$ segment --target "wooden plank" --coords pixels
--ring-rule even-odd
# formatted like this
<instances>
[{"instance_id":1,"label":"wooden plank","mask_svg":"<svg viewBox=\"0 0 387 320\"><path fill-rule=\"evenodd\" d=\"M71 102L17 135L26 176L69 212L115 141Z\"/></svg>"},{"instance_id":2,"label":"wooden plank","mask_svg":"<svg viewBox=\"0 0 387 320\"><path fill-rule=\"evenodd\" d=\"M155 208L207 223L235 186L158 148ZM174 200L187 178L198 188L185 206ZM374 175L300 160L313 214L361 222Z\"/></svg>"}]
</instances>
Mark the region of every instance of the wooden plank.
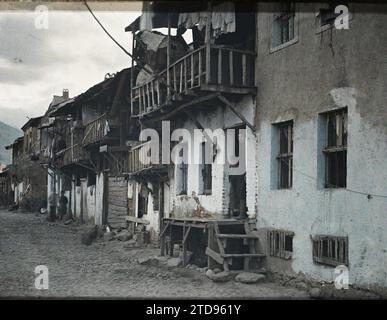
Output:
<instances>
[{"instance_id":1,"label":"wooden plank","mask_svg":"<svg viewBox=\"0 0 387 320\"><path fill-rule=\"evenodd\" d=\"M246 80L247 74L247 69L246 58L246 54L242 54L242 84L245 86L247 82L247 78Z\"/></svg>"},{"instance_id":2,"label":"wooden plank","mask_svg":"<svg viewBox=\"0 0 387 320\"><path fill-rule=\"evenodd\" d=\"M230 85L231 87L234 83L234 73L233 56L233 52L231 49L229 52L229 77Z\"/></svg>"},{"instance_id":3,"label":"wooden plank","mask_svg":"<svg viewBox=\"0 0 387 320\"><path fill-rule=\"evenodd\" d=\"M180 72L179 87L179 92L182 92L183 90L183 65L181 62L180 67Z\"/></svg>"},{"instance_id":4,"label":"wooden plank","mask_svg":"<svg viewBox=\"0 0 387 320\"><path fill-rule=\"evenodd\" d=\"M240 234L217 234L217 237L222 238L239 239L249 239L253 238L258 239L258 236L254 235Z\"/></svg>"},{"instance_id":5,"label":"wooden plank","mask_svg":"<svg viewBox=\"0 0 387 320\"><path fill-rule=\"evenodd\" d=\"M184 91L187 91L188 87L188 77L187 72L188 74L187 65L187 59L182 60L184 61Z\"/></svg>"},{"instance_id":6,"label":"wooden plank","mask_svg":"<svg viewBox=\"0 0 387 320\"><path fill-rule=\"evenodd\" d=\"M148 225L150 224L150 221L143 219L132 216L127 216L126 215L125 220L130 222L143 224Z\"/></svg>"},{"instance_id":7,"label":"wooden plank","mask_svg":"<svg viewBox=\"0 0 387 320\"><path fill-rule=\"evenodd\" d=\"M202 74L202 51L201 49L198 53L199 56L198 59L199 60L198 65L199 70L198 71L198 83L199 87L201 84L202 78L201 80Z\"/></svg>"},{"instance_id":8,"label":"wooden plank","mask_svg":"<svg viewBox=\"0 0 387 320\"><path fill-rule=\"evenodd\" d=\"M222 265L223 265L224 261L224 258L218 253L208 247L207 246L205 253L208 256L212 259L216 261L218 263Z\"/></svg>"},{"instance_id":9,"label":"wooden plank","mask_svg":"<svg viewBox=\"0 0 387 320\"><path fill-rule=\"evenodd\" d=\"M194 85L194 54L191 54L191 89Z\"/></svg>"},{"instance_id":10,"label":"wooden plank","mask_svg":"<svg viewBox=\"0 0 387 320\"><path fill-rule=\"evenodd\" d=\"M246 254L247 253L241 254L228 254L224 253L226 254L222 254L220 255L224 258L237 258L252 257L261 258L265 257L265 254L255 253L254 254L250 253Z\"/></svg>"},{"instance_id":11,"label":"wooden plank","mask_svg":"<svg viewBox=\"0 0 387 320\"><path fill-rule=\"evenodd\" d=\"M182 243L185 244L186 240L187 240L192 227L191 225L187 227L189 228L188 229L184 235Z\"/></svg>"},{"instance_id":12,"label":"wooden plank","mask_svg":"<svg viewBox=\"0 0 387 320\"><path fill-rule=\"evenodd\" d=\"M218 75L217 79L219 85L220 84L222 83L222 50L220 49L218 49Z\"/></svg>"}]
</instances>

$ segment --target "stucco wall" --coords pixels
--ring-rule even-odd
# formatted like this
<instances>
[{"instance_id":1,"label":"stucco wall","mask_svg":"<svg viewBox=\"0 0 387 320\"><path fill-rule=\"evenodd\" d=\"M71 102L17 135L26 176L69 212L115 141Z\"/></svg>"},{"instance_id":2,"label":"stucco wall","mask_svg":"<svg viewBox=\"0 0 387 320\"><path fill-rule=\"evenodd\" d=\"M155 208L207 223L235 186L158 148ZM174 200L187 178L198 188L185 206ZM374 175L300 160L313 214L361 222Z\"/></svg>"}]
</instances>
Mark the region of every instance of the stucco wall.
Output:
<instances>
[{"instance_id":1,"label":"stucco wall","mask_svg":"<svg viewBox=\"0 0 387 320\"><path fill-rule=\"evenodd\" d=\"M387 84L386 69L386 57L387 39L381 30L386 20L386 10L382 8L371 12L358 6L354 8L349 30L330 30L317 34L315 27L315 14L319 5L304 5L299 14L299 42L276 52L269 54L271 12L258 12L259 30L258 60L257 75L258 79L257 112L256 123L257 127L258 209L258 228L270 227L286 229L295 232L293 243L293 259L289 262L291 271L304 273L318 280L332 281L334 277L334 268L313 263L311 235L320 234L349 236L349 282L363 286L387 286L387 252L385 248L387 237L384 227L387 223L386 208L386 199L375 197L369 199L364 195L349 191L349 189L374 194L387 195L387 147L386 130L387 126L386 91ZM347 189L325 189L315 180L319 178L319 165L322 155L318 139L318 113L346 106L348 112ZM293 187L288 190L276 190L271 188L271 173L272 124L290 119L294 121ZM272 260L269 267L275 270L279 266Z\"/></svg>"},{"instance_id":2,"label":"stucco wall","mask_svg":"<svg viewBox=\"0 0 387 320\"><path fill-rule=\"evenodd\" d=\"M217 163L218 157L227 157L225 148L219 147L217 153L217 157L212 167L212 194L208 195L203 194L199 194L199 184L200 177L198 164L188 164L187 195L176 195L176 171L171 176L170 182L169 199L169 204L171 215L177 217L193 215L199 204L204 209L206 213L215 217L228 217L229 199L229 183L227 166ZM256 196L255 180L256 176L255 151L255 135L248 127L246 130L246 144L245 151L247 176L246 174L247 196L247 205L249 209L249 215L254 216ZM197 119L205 129L212 129L210 130L222 129L243 123L240 119L226 107L219 104L213 106L213 111L194 113ZM236 102L236 107L250 123L253 123L255 112L255 100L250 96L246 96ZM187 119L182 127L188 130L194 137L193 130L198 129L192 121ZM194 149L193 153L197 156L199 150Z\"/></svg>"}]
</instances>

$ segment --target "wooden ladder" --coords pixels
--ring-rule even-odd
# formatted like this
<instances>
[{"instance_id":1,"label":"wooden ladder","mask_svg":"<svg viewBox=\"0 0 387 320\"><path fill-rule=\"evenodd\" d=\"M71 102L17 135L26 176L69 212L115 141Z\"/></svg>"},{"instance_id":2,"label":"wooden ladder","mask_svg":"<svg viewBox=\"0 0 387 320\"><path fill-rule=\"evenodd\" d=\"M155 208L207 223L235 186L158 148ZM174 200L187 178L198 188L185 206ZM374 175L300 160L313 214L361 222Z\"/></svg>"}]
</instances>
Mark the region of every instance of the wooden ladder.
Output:
<instances>
[{"instance_id":1,"label":"wooden ladder","mask_svg":"<svg viewBox=\"0 0 387 320\"><path fill-rule=\"evenodd\" d=\"M218 222L215 221L209 228L208 237L208 244L206 250L206 254L208 257L208 268L213 269L216 263L223 265L224 271L230 271L230 267L236 259L243 259L243 271L251 271L251 262L255 259L259 259L259 265L261 266L261 261L266 255L258 252L258 245L259 237L251 232L249 224L246 220L244 224L244 233L221 233ZM243 241L243 245L248 247L248 253L243 252L237 253L230 253L226 252L228 248L228 244L230 240Z\"/></svg>"}]
</instances>

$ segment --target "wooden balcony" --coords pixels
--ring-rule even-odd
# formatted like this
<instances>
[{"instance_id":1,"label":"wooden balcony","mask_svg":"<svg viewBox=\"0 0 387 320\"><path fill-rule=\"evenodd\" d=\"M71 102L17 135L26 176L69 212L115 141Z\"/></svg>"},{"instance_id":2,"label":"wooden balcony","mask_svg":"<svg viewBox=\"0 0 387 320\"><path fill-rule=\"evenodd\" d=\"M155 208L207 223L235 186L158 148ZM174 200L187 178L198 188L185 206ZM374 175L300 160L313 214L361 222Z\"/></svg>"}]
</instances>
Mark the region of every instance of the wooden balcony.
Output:
<instances>
[{"instance_id":1,"label":"wooden balcony","mask_svg":"<svg viewBox=\"0 0 387 320\"><path fill-rule=\"evenodd\" d=\"M255 65L255 53L250 51L237 49L230 47L212 45L201 47L191 52L174 62L169 67L147 82L132 88L132 115L143 117L160 111L167 112L183 103L185 99L192 100L193 96L199 96L201 92L216 92L230 94L256 94L254 75Z\"/></svg>"},{"instance_id":2,"label":"wooden balcony","mask_svg":"<svg viewBox=\"0 0 387 320\"><path fill-rule=\"evenodd\" d=\"M147 173L155 172L156 171L160 173L162 172L166 172L168 167L167 165L162 164L161 151L161 146L159 149L159 154L156 163L152 163L152 159L150 162L148 159L151 151L149 147L150 142L146 142L132 148L129 152L128 157L128 171L130 174Z\"/></svg>"},{"instance_id":3,"label":"wooden balcony","mask_svg":"<svg viewBox=\"0 0 387 320\"><path fill-rule=\"evenodd\" d=\"M117 134L116 129L119 127L114 119L110 119L106 114L103 114L85 126L85 134L81 144L84 146L95 144L104 143L108 144L110 140L115 140L119 139L119 134Z\"/></svg>"},{"instance_id":4,"label":"wooden balcony","mask_svg":"<svg viewBox=\"0 0 387 320\"><path fill-rule=\"evenodd\" d=\"M68 148L63 150L63 157L61 161L61 166L65 166L78 163L83 161L87 161L88 157L88 153L86 151L83 147L81 143L78 143L73 145Z\"/></svg>"},{"instance_id":5,"label":"wooden balcony","mask_svg":"<svg viewBox=\"0 0 387 320\"><path fill-rule=\"evenodd\" d=\"M65 137L66 144L66 148L59 151L55 154L55 157L60 168L61 167L66 166L74 164L81 162L88 162L88 153L86 149L82 146L82 141L84 134L84 129L81 127L73 127L72 129L72 124L69 124L67 128Z\"/></svg>"}]
</instances>

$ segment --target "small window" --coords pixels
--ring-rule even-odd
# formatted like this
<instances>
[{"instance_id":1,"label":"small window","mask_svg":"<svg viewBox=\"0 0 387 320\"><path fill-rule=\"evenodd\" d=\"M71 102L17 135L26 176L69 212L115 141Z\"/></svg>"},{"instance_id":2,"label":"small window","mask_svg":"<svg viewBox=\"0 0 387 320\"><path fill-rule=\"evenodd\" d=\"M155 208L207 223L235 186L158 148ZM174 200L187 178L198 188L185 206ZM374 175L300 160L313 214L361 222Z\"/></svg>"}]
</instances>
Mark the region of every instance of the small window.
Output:
<instances>
[{"instance_id":1,"label":"small window","mask_svg":"<svg viewBox=\"0 0 387 320\"><path fill-rule=\"evenodd\" d=\"M279 152L277 157L278 165L278 189L286 189L292 187L293 171L293 121L289 121L276 125L278 129L279 142Z\"/></svg>"},{"instance_id":2,"label":"small window","mask_svg":"<svg viewBox=\"0 0 387 320\"><path fill-rule=\"evenodd\" d=\"M159 184L155 183L152 184L153 190L152 189L153 203L153 210L155 211L159 211L160 207L159 194L160 193Z\"/></svg>"},{"instance_id":3,"label":"small window","mask_svg":"<svg viewBox=\"0 0 387 320\"><path fill-rule=\"evenodd\" d=\"M336 111L330 112L325 114L325 127L326 135L325 139L326 143L322 153L325 155L325 188L346 188L347 162L347 109L341 109Z\"/></svg>"},{"instance_id":4,"label":"small window","mask_svg":"<svg viewBox=\"0 0 387 320\"><path fill-rule=\"evenodd\" d=\"M88 172L87 180L87 184L88 188L90 186L96 185L96 174L91 172Z\"/></svg>"},{"instance_id":5,"label":"small window","mask_svg":"<svg viewBox=\"0 0 387 320\"><path fill-rule=\"evenodd\" d=\"M329 26L333 26L336 18L341 14L339 13L335 13L335 8L339 5L344 5L348 6L347 3L339 2L331 2L324 8L320 8L319 11L320 23L320 27Z\"/></svg>"},{"instance_id":6,"label":"small window","mask_svg":"<svg viewBox=\"0 0 387 320\"><path fill-rule=\"evenodd\" d=\"M270 252L270 256L278 257L285 259L289 259L292 257L293 247L293 241L294 233L289 231L273 229L268 232L268 239Z\"/></svg>"},{"instance_id":7,"label":"small window","mask_svg":"<svg viewBox=\"0 0 387 320\"><path fill-rule=\"evenodd\" d=\"M272 32L271 47L274 48L282 45L295 39L296 38L295 21L295 3L280 3L280 12L274 15L272 27Z\"/></svg>"},{"instance_id":8,"label":"small window","mask_svg":"<svg viewBox=\"0 0 387 320\"><path fill-rule=\"evenodd\" d=\"M212 164L210 163L205 163L207 162L206 157L206 143L203 142L201 145L201 159L200 170L201 184L201 188L200 193L203 194L211 194L212 192Z\"/></svg>"},{"instance_id":9,"label":"small window","mask_svg":"<svg viewBox=\"0 0 387 320\"><path fill-rule=\"evenodd\" d=\"M348 266L348 238L344 237L330 236L320 235L313 238L313 260L318 263L323 264L335 266L343 264Z\"/></svg>"},{"instance_id":10,"label":"small window","mask_svg":"<svg viewBox=\"0 0 387 320\"><path fill-rule=\"evenodd\" d=\"M177 190L177 194L180 195L187 195L187 190L188 170L188 164L184 163L182 163L177 165Z\"/></svg>"}]
</instances>

